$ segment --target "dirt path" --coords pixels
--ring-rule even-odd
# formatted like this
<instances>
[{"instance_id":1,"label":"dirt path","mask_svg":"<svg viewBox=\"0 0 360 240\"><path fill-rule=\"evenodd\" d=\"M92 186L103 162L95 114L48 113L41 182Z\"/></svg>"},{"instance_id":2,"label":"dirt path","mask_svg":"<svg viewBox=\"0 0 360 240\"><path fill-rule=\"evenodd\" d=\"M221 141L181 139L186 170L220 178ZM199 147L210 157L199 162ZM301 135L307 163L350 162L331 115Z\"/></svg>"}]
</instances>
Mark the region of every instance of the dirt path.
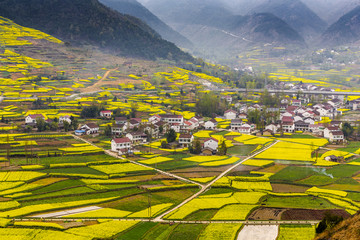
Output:
<instances>
[{"instance_id":1,"label":"dirt path","mask_svg":"<svg viewBox=\"0 0 360 240\"><path fill-rule=\"evenodd\" d=\"M100 86L105 85L103 84L107 84L107 83L103 81L106 80L110 73L119 69L117 68L109 70L108 70L101 79L94 84L94 85L81 89L79 89L81 93L87 93L94 92L98 90L100 90Z\"/></svg>"}]
</instances>

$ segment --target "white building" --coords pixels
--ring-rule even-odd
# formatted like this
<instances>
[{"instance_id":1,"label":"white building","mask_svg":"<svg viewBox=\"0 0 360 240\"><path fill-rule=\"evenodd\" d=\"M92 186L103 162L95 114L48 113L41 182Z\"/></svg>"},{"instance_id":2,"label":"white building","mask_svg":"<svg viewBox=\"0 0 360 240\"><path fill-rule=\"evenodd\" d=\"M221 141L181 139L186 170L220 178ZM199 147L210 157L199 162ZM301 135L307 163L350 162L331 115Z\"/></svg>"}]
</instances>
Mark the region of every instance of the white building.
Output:
<instances>
[{"instance_id":1,"label":"white building","mask_svg":"<svg viewBox=\"0 0 360 240\"><path fill-rule=\"evenodd\" d=\"M136 143L146 143L147 139L147 135L141 132L138 132L134 133L130 133L126 134L126 136L133 144Z\"/></svg>"},{"instance_id":2,"label":"white building","mask_svg":"<svg viewBox=\"0 0 360 240\"><path fill-rule=\"evenodd\" d=\"M118 152L120 154L127 153L130 149L131 151L131 140L129 138L125 137L126 138L116 138L112 139L111 144L111 150L114 152Z\"/></svg>"},{"instance_id":3,"label":"white building","mask_svg":"<svg viewBox=\"0 0 360 240\"><path fill-rule=\"evenodd\" d=\"M330 139L330 133L332 132L336 132L341 130L337 127L331 126L324 129L324 138Z\"/></svg>"},{"instance_id":4,"label":"white building","mask_svg":"<svg viewBox=\"0 0 360 240\"><path fill-rule=\"evenodd\" d=\"M236 111L232 110L227 110L226 112L225 110L224 117L226 119L230 119L228 120L236 119L237 113Z\"/></svg>"},{"instance_id":5,"label":"white building","mask_svg":"<svg viewBox=\"0 0 360 240\"><path fill-rule=\"evenodd\" d=\"M179 124L183 124L184 120L183 116L181 115L176 115L166 114L162 114L164 115L160 115L162 121L163 121L170 124L178 123Z\"/></svg>"},{"instance_id":6,"label":"white building","mask_svg":"<svg viewBox=\"0 0 360 240\"><path fill-rule=\"evenodd\" d=\"M205 129L209 129L212 130L216 129L217 123L218 122L214 119L210 119L212 120L206 121L204 125Z\"/></svg>"},{"instance_id":7,"label":"white building","mask_svg":"<svg viewBox=\"0 0 360 240\"><path fill-rule=\"evenodd\" d=\"M207 139L204 143L203 148L206 149L204 148L211 149L213 151L217 151L219 143L217 139L213 138L211 138Z\"/></svg>"},{"instance_id":8,"label":"white building","mask_svg":"<svg viewBox=\"0 0 360 240\"><path fill-rule=\"evenodd\" d=\"M344 135L342 131L333 131L335 132L330 132L329 135L329 141L332 142L343 142L344 140Z\"/></svg>"},{"instance_id":9,"label":"white building","mask_svg":"<svg viewBox=\"0 0 360 240\"><path fill-rule=\"evenodd\" d=\"M183 147L189 147L192 142L193 142L194 138L195 137L191 134L180 134L179 139L179 144Z\"/></svg>"},{"instance_id":10,"label":"white building","mask_svg":"<svg viewBox=\"0 0 360 240\"><path fill-rule=\"evenodd\" d=\"M25 119L25 124L34 124L38 123L36 122L38 118L40 118L44 120L45 120L45 117L41 114L32 114L28 115Z\"/></svg>"},{"instance_id":11,"label":"white building","mask_svg":"<svg viewBox=\"0 0 360 240\"><path fill-rule=\"evenodd\" d=\"M59 119L59 123L62 124L64 123L64 121L68 122L70 125L72 121L71 122L71 117L68 115L64 116L60 116Z\"/></svg>"},{"instance_id":12,"label":"white building","mask_svg":"<svg viewBox=\"0 0 360 240\"><path fill-rule=\"evenodd\" d=\"M105 118L111 118L112 114L112 112L107 110L102 110L104 111L100 111L100 117Z\"/></svg>"},{"instance_id":13,"label":"white building","mask_svg":"<svg viewBox=\"0 0 360 240\"><path fill-rule=\"evenodd\" d=\"M89 123L84 125L79 129L84 131L85 131L85 132L87 135L96 134L99 132L99 126L97 124L93 123Z\"/></svg>"}]
</instances>

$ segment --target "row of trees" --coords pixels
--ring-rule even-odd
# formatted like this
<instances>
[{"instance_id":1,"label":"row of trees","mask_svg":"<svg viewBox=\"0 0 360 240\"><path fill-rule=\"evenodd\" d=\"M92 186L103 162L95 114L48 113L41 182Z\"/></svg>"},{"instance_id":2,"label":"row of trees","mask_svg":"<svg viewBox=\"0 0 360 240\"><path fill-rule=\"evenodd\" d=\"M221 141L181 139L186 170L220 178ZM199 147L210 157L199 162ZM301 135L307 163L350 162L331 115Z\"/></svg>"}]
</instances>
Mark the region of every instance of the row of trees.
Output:
<instances>
[{"instance_id":1,"label":"row of trees","mask_svg":"<svg viewBox=\"0 0 360 240\"><path fill-rule=\"evenodd\" d=\"M38 130L38 132L49 131L49 130L53 131L57 131L59 128L58 118L53 119L53 121L49 123L47 122L42 118L37 118L36 121L36 127ZM66 121L63 122L63 127L65 132L67 132L70 130L76 130L78 126L78 120L71 116L71 124ZM26 130L32 130L28 128L27 128Z\"/></svg>"}]
</instances>

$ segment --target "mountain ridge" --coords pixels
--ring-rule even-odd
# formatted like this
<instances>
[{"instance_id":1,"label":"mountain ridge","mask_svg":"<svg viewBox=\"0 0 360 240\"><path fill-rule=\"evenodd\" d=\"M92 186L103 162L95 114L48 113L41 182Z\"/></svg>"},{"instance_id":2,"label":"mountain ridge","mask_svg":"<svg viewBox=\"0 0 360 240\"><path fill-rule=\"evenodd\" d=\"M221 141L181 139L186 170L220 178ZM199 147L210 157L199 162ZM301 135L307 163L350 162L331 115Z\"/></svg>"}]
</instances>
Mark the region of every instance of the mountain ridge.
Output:
<instances>
[{"instance_id":1,"label":"mountain ridge","mask_svg":"<svg viewBox=\"0 0 360 240\"><path fill-rule=\"evenodd\" d=\"M143 58L147 59L166 58L177 60L191 61L192 57L188 54L183 52L173 44L162 39L160 35L139 19L128 15L121 14L103 5L97 0L17 0L15 3L10 0L0 0L0 15L10 19L19 24L37 29L64 40L69 41L75 44L80 43L92 44L112 52L114 54Z\"/></svg>"},{"instance_id":2,"label":"mountain ridge","mask_svg":"<svg viewBox=\"0 0 360 240\"><path fill-rule=\"evenodd\" d=\"M135 0L98 0L103 4L121 13L133 16L140 19L161 35L165 40L175 43L179 46L188 48L192 46L192 43L186 38L162 21L150 11L140 3Z\"/></svg>"}]
</instances>

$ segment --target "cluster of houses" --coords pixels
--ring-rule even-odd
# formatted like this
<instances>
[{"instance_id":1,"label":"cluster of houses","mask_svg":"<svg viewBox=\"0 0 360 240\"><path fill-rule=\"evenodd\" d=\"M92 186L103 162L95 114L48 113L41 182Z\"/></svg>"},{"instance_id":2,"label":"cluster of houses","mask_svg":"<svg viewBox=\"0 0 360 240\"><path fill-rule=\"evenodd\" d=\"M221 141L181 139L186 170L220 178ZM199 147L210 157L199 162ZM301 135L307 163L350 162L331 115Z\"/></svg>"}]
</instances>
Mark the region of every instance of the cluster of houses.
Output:
<instances>
[{"instance_id":1,"label":"cluster of houses","mask_svg":"<svg viewBox=\"0 0 360 240\"><path fill-rule=\"evenodd\" d=\"M312 85L314 84L300 83L296 84L289 82L285 82L279 81L277 82L276 82L271 85L267 85L267 89L274 89L281 90L286 89L296 91L320 91L329 92L333 92L336 90L329 88L320 86Z\"/></svg>"},{"instance_id":2,"label":"cluster of houses","mask_svg":"<svg viewBox=\"0 0 360 240\"><path fill-rule=\"evenodd\" d=\"M224 118L231 119L231 130L247 134L254 134L258 132L256 129L256 125L247 123L247 117L246 113L252 110L267 111L279 113L279 120L267 125L262 133L264 135L272 135L280 133L309 132L328 139L331 142L340 142L344 141L344 135L341 130L342 122L333 120L329 123L326 124L320 123L324 118L333 119L342 114L342 112L337 109L342 106L342 101L338 99L333 99L324 104L317 104L313 106L303 106L304 102L301 100L291 100L288 105L286 101L282 101L282 105L279 107L266 108L258 104L249 107L245 105L238 106L238 111L233 110L229 110L224 113Z\"/></svg>"},{"instance_id":3,"label":"cluster of houses","mask_svg":"<svg viewBox=\"0 0 360 240\"><path fill-rule=\"evenodd\" d=\"M29 115L25 117L25 125L23 125L23 127L28 126L35 127L39 118L43 120L47 123L51 123L55 120L50 119L46 119L44 115L42 114L29 114ZM71 118L71 116L67 115L63 115L65 116L60 116L58 120L59 128L62 128L64 124L64 122L68 122L70 125L72 121Z\"/></svg>"},{"instance_id":4,"label":"cluster of houses","mask_svg":"<svg viewBox=\"0 0 360 240\"><path fill-rule=\"evenodd\" d=\"M294 100L296 99L282 99L280 107L265 107L259 104L250 105L237 103L233 109L225 111L223 116L217 117L232 121L229 128L233 131L245 134L260 134L256 125L248 122L248 113L254 110L270 112L278 114L278 120L265 126L260 135L272 135L282 133L309 132L327 138L331 142L340 142L344 141L344 135L341 129L342 123L338 121L332 121L326 124L318 123L325 118L333 119L337 116L343 114L338 109L344 105L340 99L334 99L329 101L324 104L317 104L310 107L308 105L306 99ZM114 137L111 142L111 150L122 154L131 152L134 145L146 143L149 137L158 138L163 135L171 129L180 134L177 143L180 147L188 147L193 143L194 139L193 132L199 129L216 130L219 123L214 119L206 120L200 117L194 117L188 120L184 119L183 115L169 114L157 114L149 117L146 122L141 118L116 117L114 123L111 127L111 132ZM76 135L99 135L100 127L95 123L86 123L79 127L75 132ZM213 154L217 151L219 143L215 138L209 138L204 141L202 145L203 154ZM25 125L35 126L37 119L41 118L48 122L42 114L30 114L25 119ZM112 119L112 111L105 110L100 112L100 117L104 119ZM71 125L71 120L70 116L61 116L58 121L59 125L66 121ZM232 97L224 97L231 104ZM360 103L350 102L355 107ZM303 86L309 87L309 85L300 85Z\"/></svg>"}]
</instances>

